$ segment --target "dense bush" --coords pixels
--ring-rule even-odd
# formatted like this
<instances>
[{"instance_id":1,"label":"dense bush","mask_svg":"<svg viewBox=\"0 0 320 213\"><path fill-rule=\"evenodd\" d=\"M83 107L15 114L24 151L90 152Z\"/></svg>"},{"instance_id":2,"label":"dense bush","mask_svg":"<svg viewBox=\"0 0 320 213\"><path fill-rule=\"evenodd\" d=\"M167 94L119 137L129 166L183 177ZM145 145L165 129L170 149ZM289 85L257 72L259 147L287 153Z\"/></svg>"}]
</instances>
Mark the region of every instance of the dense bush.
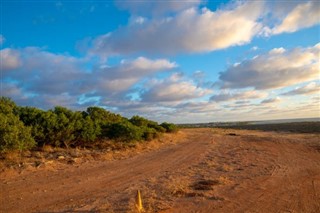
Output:
<instances>
[{"instance_id":1,"label":"dense bush","mask_svg":"<svg viewBox=\"0 0 320 213\"><path fill-rule=\"evenodd\" d=\"M29 127L24 126L23 122L20 121L18 116L13 113L16 107L16 105L11 100L7 98L1 97L0 100L0 152L3 152L13 150L18 150L20 151L32 148L35 144L35 142L31 135L31 131Z\"/></svg>"},{"instance_id":2,"label":"dense bush","mask_svg":"<svg viewBox=\"0 0 320 213\"><path fill-rule=\"evenodd\" d=\"M161 132L157 132L156 129L152 128L144 127L143 129L142 127L143 133L142 138L145 140L149 141L160 136Z\"/></svg>"},{"instance_id":3,"label":"dense bush","mask_svg":"<svg viewBox=\"0 0 320 213\"><path fill-rule=\"evenodd\" d=\"M159 125L157 122L149 120L139 116L133 116L129 121L133 124L140 127L142 129L143 133L142 138L145 140L151 140L158 137L160 134L166 132L166 129Z\"/></svg>"},{"instance_id":4,"label":"dense bush","mask_svg":"<svg viewBox=\"0 0 320 213\"><path fill-rule=\"evenodd\" d=\"M20 107L8 98L2 97L0 100L0 151L17 150L29 149L35 146L39 146L50 145L56 147L85 146L90 145L90 143L102 141L106 138L121 142L151 140L157 137L164 132L173 132L177 131L177 127L173 124L168 123L164 123L160 125L156 122L144 118L139 116L133 116L130 120L99 107L90 107L84 112L70 110L64 107L58 106L51 110L46 111L31 107Z\"/></svg>"},{"instance_id":5,"label":"dense bush","mask_svg":"<svg viewBox=\"0 0 320 213\"><path fill-rule=\"evenodd\" d=\"M130 122L135 125L140 127L143 126L147 126L152 123L156 123L154 122L139 116L134 116L130 119L129 120Z\"/></svg>"},{"instance_id":6,"label":"dense bush","mask_svg":"<svg viewBox=\"0 0 320 213\"><path fill-rule=\"evenodd\" d=\"M127 142L132 141L140 141L142 138L143 134L142 129L137 126L133 125L132 123L123 121L124 122L115 123L111 124L109 130L108 129L108 134L109 138Z\"/></svg>"},{"instance_id":7,"label":"dense bush","mask_svg":"<svg viewBox=\"0 0 320 213\"><path fill-rule=\"evenodd\" d=\"M173 133L178 131L178 127L174 124L165 122L160 125L160 126L164 128L166 131L166 132L170 133Z\"/></svg>"}]
</instances>

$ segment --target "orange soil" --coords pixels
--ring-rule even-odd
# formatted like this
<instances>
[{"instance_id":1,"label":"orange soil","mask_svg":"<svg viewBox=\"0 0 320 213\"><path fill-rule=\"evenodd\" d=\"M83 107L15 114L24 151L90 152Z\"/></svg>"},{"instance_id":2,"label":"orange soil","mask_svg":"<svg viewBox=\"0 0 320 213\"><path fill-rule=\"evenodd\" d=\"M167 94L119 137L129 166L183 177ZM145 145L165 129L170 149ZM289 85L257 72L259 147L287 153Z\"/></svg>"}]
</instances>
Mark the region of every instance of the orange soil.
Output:
<instances>
[{"instance_id":1,"label":"orange soil","mask_svg":"<svg viewBox=\"0 0 320 213\"><path fill-rule=\"evenodd\" d=\"M27 169L20 173L15 173L8 170L0 174L0 212L6 213L31 212L135 212L134 202L136 191L141 190L143 204L146 212L258 212L320 212L320 144L319 135L266 132L239 130L202 129L185 129L171 139L179 141L163 146L156 150L136 154L125 159L113 160L92 160L70 165L51 165L36 169Z\"/></svg>"}]
</instances>

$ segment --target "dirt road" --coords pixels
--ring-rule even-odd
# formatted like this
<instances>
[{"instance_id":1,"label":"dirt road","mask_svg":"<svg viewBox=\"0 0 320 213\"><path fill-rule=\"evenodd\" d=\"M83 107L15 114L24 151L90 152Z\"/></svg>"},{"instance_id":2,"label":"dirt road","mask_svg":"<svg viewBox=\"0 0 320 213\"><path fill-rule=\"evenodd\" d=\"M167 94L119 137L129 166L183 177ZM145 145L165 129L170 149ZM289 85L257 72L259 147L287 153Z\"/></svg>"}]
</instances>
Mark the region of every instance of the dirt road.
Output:
<instances>
[{"instance_id":1,"label":"dirt road","mask_svg":"<svg viewBox=\"0 0 320 213\"><path fill-rule=\"evenodd\" d=\"M136 190L141 189L144 207L147 212L287 212L320 212L320 149L319 135L303 134L292 134L238 130L187 129L181 131L178 143L173 143L151 152L144 152L126 159L111 161L89 161L81 164L69 165L62 165L52 168L42 168L35 170L25 171L18 175L0 174L0 212L130 212L134 212Z\"/></svg>"}]
</instances>

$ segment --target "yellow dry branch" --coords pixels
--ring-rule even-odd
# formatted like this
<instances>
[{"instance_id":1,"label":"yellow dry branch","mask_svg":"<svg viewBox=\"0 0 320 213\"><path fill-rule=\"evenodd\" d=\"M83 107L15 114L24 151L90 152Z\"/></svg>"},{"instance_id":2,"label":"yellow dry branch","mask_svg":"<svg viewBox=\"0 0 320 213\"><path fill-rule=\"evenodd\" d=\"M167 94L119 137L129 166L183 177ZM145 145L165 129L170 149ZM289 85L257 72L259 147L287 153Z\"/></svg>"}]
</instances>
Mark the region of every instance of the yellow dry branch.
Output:
<instances>
[{"instance_id":1,"label":"yellow dry branch","mask_svg":"<svg viewBox=\"0 0 320 213\"><path fill-rule=\"evenodd\" d=\"M139 213L142 212L144 212L144 209L142 203L141 195L140 190L137 191L136 200L136 209L137 209Z\"/></svg>"}]
</instances>

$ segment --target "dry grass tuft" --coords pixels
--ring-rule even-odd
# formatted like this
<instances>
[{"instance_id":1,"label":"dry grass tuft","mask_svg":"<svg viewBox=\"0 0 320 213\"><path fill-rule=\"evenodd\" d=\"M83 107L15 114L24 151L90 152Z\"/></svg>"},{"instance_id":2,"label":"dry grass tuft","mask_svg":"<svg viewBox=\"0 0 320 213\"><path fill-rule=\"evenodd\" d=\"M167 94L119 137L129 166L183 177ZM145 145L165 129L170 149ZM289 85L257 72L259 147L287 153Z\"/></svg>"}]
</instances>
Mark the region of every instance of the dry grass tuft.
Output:
<instances>
[{"instance_id":1,"label":"dry grass tuft","mask_svg":"<svg viewBox=\"0 0 320 213\"><path fill-rule=\"evenodd\" d=\"M217 168L217 171L228 172L233 171L233 167L229 165L225 164Z\"/></svg>"},{"instance_id":2,"label":"dry grass tuft","mask_svg":"<svg viewBox=\"0 0 320 213\"><path fill-rule=\"evenodd\" d=\"M227 185L232 183L232 181L227 177L221 176L216 180L220 183L219 184Z\"/></svg>"},{"instance_id":3,"label":"dry grass tuft","mask_svg":"<svg viewBox=\"0 0 320 213\"><path fill-rule=\"evenodd\" d=\"M55 151L53 147L49 145L46 145L42 147L42 150L43 152L52 153Z\"/></svg>"},{"instance_id":4,"label":"dry grass tuft","mask_svg":"<svg viewBox=\"0 0 320 213\"><path fill-rule=\"evenodd\" d=\"M16 151L11 151L13 152L4 153L3 156L4 160L13 162L17 162L21 160L22 154L20 152Z\"/></svg>"},{"instance_id":5,"label":"dry grass tuft","mask_svg":"<svg viewBox=\"0 0 320 213\"><path fill-rule=\"evenodd\" d=\"M190 183L187 177L182 177L176 176L178 177L173 177L171 176L166 182L165 186L167 191L172 195L176 197L183 197L187 195L190 192L189 187Z\"/></svg>"},{"instance_id":6,"label":"dry grass tuft","mask_svg":"<svg viewBox=\"0 0 320 213\"><path fill-rule=\"evenodd\" d=\"M192 188L195 190L212 190L214 186L219 184L219 181L217 180L200 180L196 182L192 185Z\"/></svg>"}]
</instances>

